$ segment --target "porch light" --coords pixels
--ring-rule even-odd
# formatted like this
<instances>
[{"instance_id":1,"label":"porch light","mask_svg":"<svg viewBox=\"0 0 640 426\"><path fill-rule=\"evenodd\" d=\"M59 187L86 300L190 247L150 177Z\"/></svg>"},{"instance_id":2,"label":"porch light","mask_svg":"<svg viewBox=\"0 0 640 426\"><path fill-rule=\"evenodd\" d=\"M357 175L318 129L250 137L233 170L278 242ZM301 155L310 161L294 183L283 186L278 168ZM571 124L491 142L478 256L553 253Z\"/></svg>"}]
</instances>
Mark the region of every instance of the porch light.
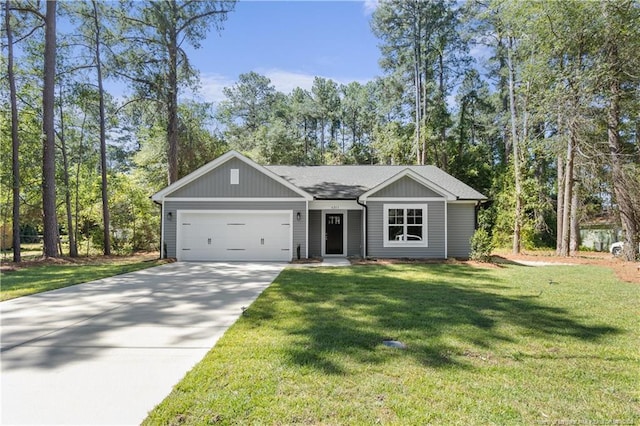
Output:
<instances>
[{"instance_id":1,"label":"porch light","mask_svg":"<svg viewBox=\"0 0 640 426\"><path fill-rule=\"evenodd\" d=\"M301 213L299 212L297 212L296 217L297 221L300 221L301 219Z\"/></svg>"},{"instance_id":2,"label":"porch light","mask_svg":"<svg viewBox=\"0 0 640 426\"><path fill-rule=\"evenodd\" d=\"M170 210L167 214L167 216L168 220L172 220L173 215L171 211Z\"/></svg>"}]
</instances>

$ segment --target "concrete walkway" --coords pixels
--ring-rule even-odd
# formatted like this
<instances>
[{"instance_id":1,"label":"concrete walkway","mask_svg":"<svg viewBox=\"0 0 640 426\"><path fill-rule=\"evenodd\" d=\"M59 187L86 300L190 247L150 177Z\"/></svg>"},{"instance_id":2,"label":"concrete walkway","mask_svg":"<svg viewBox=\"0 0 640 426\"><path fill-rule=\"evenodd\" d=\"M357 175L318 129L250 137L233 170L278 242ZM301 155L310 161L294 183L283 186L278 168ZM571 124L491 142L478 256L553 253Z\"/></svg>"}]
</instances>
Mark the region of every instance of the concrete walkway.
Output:
<instances>
[{"instance_id":1,"label":"concrete walkway","mask_svg":"<svg viewBox=\"0 0 640 426\"><path fill-rule=\"evenodd\" d=\"M351 262L347 258L341 257L326 257L322 259L322 262L300 263L296 263L288 265L288 267L293 268L303 268L326 267L336 267L351 266Z\"/></svg>"},{"instance_id":2,"label":"concrete walkway","mask_svg":"<svg viewBox=\"0 0 640 426\"><path fill-rule=\"evenodd\" d=\"M191 367L201 359L242 312L242 307L250 305L286 265L270 263L176 263L0 303L1 333L1 424L70 424L83 425L106 424L114 425L139 424L150 410L164 398Z\"/></svg>"}]
</instances>

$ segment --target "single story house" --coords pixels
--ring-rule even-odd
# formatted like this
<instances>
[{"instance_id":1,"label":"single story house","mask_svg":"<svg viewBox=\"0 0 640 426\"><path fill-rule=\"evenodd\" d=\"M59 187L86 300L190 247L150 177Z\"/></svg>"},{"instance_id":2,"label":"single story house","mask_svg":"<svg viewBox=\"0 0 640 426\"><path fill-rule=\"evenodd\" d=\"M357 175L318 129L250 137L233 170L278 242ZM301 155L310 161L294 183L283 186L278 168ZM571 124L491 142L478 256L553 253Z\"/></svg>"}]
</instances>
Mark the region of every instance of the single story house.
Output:
<instances>
[{"instance_id":1,"label":"single story house","mask_svg":"<svg viewBox=\"0 0 640 426\"><path fill-rule=\"evenodd\" d=\"M345 166L262 166L235 151L230 151L156 193L151 199L162 206L161 231L162 255L184 261L241 261L290 261L297 258L340 256L395 258L468 258L470 253L470 239L475 230L477 206L487 197L434 166L349 165Z\"/></svg>"}]
</instances>

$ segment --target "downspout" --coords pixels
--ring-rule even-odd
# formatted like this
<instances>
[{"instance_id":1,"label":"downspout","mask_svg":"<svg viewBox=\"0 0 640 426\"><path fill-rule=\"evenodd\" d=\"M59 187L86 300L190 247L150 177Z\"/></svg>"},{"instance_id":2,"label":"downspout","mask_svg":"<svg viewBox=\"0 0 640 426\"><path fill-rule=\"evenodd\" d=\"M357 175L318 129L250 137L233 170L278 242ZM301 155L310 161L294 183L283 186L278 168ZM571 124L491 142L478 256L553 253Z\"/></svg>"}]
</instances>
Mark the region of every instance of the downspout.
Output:
<instances>
[{"instance_id":1,"label":"downspout","mask_svg":"<svg viewBox=\"0 0 640 426\"><path fill-rule=\"evenodd\" d=\"M159 253L160 251L159 259L163 259L163 251L164 227L164 199L162 204L157 201L153 200L154 203L160 207L160 214L161 218L160 223L160 248ZM166 253L164 253L165 255L166 257Z\"/></svg>"},{"instance_id":2,"label":"downspout","mask_svg":"<svg viewBox=\"0 0 640 426\"><path fill-rule=\"evenodd\" d=\"M305 200L306 207L305 220L305 258L308 259L309 257L309 200Z\"/></svg>"},{"instance_id":3,"label":"downspout","mask_svg":"<svg viewBox=\"0 0 640 426\"><path fill-rule=\"evenodd\" d=\"M445 232L444 256L444 260L448 259L448 201L446 197L444 199L444 208L445 224L444 228Z\"/></svg>"},{"instance_id":4,"label":"downspout","mask_svg":"<svg viewBox=\"0 0 640 426\"><path fill-rule=\"evenodd\" d=\"M356 198L356 203L364 208L363 232L364 243L363 252L363 258L367 259L368 247L368 237L367 233L368 229L368 208L366 204L367 203L361 203L359 199L360 198Z\"/></svg>"}]
</instances>

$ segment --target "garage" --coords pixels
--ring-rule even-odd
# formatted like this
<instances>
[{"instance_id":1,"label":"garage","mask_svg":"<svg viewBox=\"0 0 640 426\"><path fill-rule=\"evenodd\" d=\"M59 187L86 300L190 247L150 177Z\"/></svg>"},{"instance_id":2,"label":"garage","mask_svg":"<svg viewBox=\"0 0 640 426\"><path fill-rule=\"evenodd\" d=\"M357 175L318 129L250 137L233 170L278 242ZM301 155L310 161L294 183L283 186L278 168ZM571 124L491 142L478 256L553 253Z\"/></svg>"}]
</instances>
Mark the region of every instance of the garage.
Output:
<instances>
[{"instance_id":1,"label":"garage","mask_svg":"<svg viewBox=\"0 0 640 426\"><path fill-rule=\"evenodd\" d=\"M291 225L292 215L291 211L185 211L177 210L177 259L184 261L290 261L292 257L292 232Z\"/></svg>"}]
</instances>

